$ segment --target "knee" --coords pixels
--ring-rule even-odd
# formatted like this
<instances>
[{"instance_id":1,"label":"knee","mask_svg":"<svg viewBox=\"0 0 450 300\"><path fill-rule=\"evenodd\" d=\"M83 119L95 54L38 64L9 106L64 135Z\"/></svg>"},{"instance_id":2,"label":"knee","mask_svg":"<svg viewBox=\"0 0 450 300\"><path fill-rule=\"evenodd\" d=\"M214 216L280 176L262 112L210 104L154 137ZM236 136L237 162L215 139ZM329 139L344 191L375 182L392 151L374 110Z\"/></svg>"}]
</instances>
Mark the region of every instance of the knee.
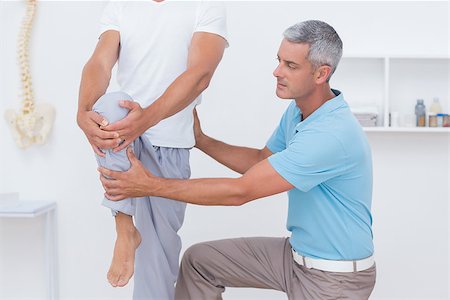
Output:
<instances>
[{"instance_id":1,"label":"knee","mask_svg":"<svg viewBox=\"0 0 450 300\"><path fill-rule=\"evenodd\" d=\"M131 97L127 93L120 91L115 92L107 93L100 97L94 105L93 110L107 119L110 124L118 121L124 118L128 113L128 109L124 108L119 105L119 101L124 100L129 100L133 101Z\"/></svg>"},{"instance_id":2,"label":"knee","mask_svg":"<svg viewBox=\"0 0 450 300\"><path fill-rule=\"evenodd\" d=\"M207 243L201 243L193 245L186 250L183 256L181 263L182 266L187 267L191 267L195 268L198 266L202 265L203 260L208 258L208 252L211 250Z\"/></svg>"}]
</instances>

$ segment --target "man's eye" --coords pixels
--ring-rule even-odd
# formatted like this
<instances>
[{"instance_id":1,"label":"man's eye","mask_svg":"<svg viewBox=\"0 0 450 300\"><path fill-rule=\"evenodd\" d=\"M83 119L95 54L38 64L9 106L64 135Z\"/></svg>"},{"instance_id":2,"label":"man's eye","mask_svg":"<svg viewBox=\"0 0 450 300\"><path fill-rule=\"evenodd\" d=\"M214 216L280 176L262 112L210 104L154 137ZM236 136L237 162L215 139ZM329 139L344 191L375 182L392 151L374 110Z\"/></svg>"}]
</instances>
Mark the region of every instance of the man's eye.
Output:
<instances>
[{"instance_id":1,"label":"man's eye","mask_svg":"<svg viewBox=\"0 0 450 300\"><path fill-rule=\"evenodd\" d=\"M289 69L294 69L297 67L293 66L295 65L289 64L287 65Z\"/></svg>"}]
</instances>

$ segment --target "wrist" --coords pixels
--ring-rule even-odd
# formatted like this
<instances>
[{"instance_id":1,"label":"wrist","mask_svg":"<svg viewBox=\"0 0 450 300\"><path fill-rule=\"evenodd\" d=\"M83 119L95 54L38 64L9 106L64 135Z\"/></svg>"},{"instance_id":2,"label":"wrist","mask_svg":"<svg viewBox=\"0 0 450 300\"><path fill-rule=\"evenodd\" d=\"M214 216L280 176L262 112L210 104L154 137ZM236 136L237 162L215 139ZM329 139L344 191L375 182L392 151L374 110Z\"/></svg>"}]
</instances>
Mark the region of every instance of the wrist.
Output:
<instances>
[{"instance_id":1,"label":"wrist","mask_svg":"<svg viewBox=\"0 0 450 300\"><path fill-rule=\"evenodd\" d=\"M203 133L199 133L201 134L197 134L195 137L196 142L195 147L200 150L206 153L206 150L208 142L210 139L208 136Z\"/></svg>"},{"instance_id":2,"label":"wrist","mask_svg":"<svg viewBox=\"0 0 450 300\"><path fill-rule=\"evenodd\" d=\"M160 193L163 187L163 185L162 178L150 175L147 179L147 185L146 183L147 190L146 194L147 194L150 196L161 196Z\"/></svg>"},{"instance_id":3,"label":"wrist","mask_svg":"<svg viewBox=\"0 0 450 300\"><path fill-rule=\"evenodd\" d=\"M162 120L158 118L158 114L159 115L156 109L151 105L143 109L144 116L146 128L148 129L154 126L160 122Z\"/></svg>"},{"instance_id":4,"label":"wrist","mask_svg":"<svg viewBox=\"0 0 450 300\"><path fill-rule=\"evenodd\" d=\"M77 112L76 119L78 125L80 126L81 122L82 124L83 113L85 113L88 111L80 108L79 108Z\"/></svg>"}]
</instances>

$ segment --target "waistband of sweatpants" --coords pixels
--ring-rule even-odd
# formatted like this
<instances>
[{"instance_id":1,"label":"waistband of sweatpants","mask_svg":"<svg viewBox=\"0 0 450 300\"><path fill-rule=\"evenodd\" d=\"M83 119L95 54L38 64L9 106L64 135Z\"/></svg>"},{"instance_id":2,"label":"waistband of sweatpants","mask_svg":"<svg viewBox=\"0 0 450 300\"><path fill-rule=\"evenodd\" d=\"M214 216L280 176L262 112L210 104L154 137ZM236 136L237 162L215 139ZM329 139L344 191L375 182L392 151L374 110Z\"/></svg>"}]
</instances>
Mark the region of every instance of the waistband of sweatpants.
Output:
<instances>
[{"instance_id":1,"label":"waistband of sweatpants","mask_svg":"<svg viewBox=\"0 0 450 300\"><path fill-rule=\"evenodd\" d=\"M293 258L296 263L300 265L310 269L315 269L330 272L357 272L362 271L368 269L374 265L375 261L373 255L363 259L357 260L327 260L314 258L303 256L299 254L293 249L292 250Z\"/></svg>"}]
</instances>

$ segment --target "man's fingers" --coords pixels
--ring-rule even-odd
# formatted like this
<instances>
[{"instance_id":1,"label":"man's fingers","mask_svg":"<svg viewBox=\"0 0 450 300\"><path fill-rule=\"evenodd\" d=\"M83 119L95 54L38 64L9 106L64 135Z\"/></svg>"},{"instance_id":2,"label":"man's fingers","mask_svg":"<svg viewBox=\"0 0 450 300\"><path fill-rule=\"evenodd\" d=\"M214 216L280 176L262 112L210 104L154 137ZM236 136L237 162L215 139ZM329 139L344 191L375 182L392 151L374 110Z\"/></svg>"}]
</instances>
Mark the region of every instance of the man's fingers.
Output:
<instances>
[{"instance_id":1,"label":"man's fingers","mask_svg":"<svg viewBox=\"0 0 450 300\"><path fill-rule=\"evenodd\" d=\"M125 128L127 128L128 124L127 117L125 117L125 118L107 126L101 126L100 129L111 132L117 132L120 134L119 130L121 130Z\"/></svg>"},{"instance_id":2,"label":"man's fingers","mask_svg":"<svg viewBox=\"0 0 450 300\"><path fill-rule=\"evenodd\" d=\"M193 110L194 119L198 119L198 115L195 107Z\"/></svg>"},{"instance_id":3,"label":"man's fingers","mask_svg":"<svg viewBox=\"0 0 450 300\"><path fill-rule=\"evenodd\" d=\"M118 172L112 171L102 167L99 167L98 169L100 173L100 180L105 191L105 197L113 201L117 201L125 199L126 197L120 194L124 191L123 190L117 180L113 179L121 172Z\"/></svg>"},{"instance_id":4,"label":"man's fingers","mask_svg":"<svg viewBox=\"0 0 450 300\"><path fill-rule=\"evenodd\" d=\"M105 189L110 188L111 188L115 187L114 182L116 180L110 179L108 178L101 174L100 173L99 177L102 184Z\"/></svg>"},{"instance_id":5,"label":"man's fingers","mask_svg":"<svg viewBox=\"0 0 450 300\"><path fill-rule=\"evenodd\" d=\"M130 145L132 141L128 140L125 140L123 143L113 149L113 152L118 152L124 149Z\"/></svg>"},{"instance_id":6,"label":"man's fingers","mask_svg":"<svg viewBox=\"0 0 450 300\"><path fill-rule=\"evenodd\" d=\"M103 176L108 177L104 179L107 180L111 180L118 179L122 176L121 175L122 172L113 171L105 168L104 167L100 167L97 169Z\"/></svg>"},{"instance_id":7,"label":"man's fingers","mask_svg":"<svg viewBox=\"0 0 450 300\"><path fill-rule=\"evenodd\" d=\"M119 138L119 133L111 131L107 131L99 129L101 130L98 133L98 137L99 137L103 139L112 139Z\"/></svg>"},{"instance_id":8,"label":"man's fingers","mask_svg":"<svg viewBox=\"0 0 450 300\"><path fill-rule=\"evenodd\" d=\"M125 197L121 195L111 195L107 193L104 193L105 197L110 200L113 201L117 201L125 199L127 197Z\"/></svg>"},{"instance_id":9,"label":"man's fingers","mask_svg":"<svg viewBox=\"0 0 450 300\"><path fill-rule=\"evenodd\" d=\"M130 110L134 109L138 106L140 105L136 102L135 102L128 100L121 100L120 102L119 100L119 105L124 108L126 108Z\"/></svg>"},{"instance_id":10,"label":"man's fingers","mask_svg":"<svg viewBox=\"0 0 450 300\"><path fill-rule=\"evenodd\" d=\"M116 139L110 139L104 140L97 137L93 139L96 145L101 149L111 149L117 147L122 141L120 138Z\"/></svg>"},{"instance_id":11,"label":"man's fingers","mask_svg":"<svg viewBox=\"0 0 450 300\"><path fill-rule=\"evenodd\" d=\"M132 127L133 123L132 119L129 113L126 117L121 120L118 121L113 123L106 126L103 126L100 128L109 131L117 131L125 129L127 131L129 131L129 128ZM139 104L136 102L131 101L127 100L121 100L119 103L120 106L129 109L130 111L133 110L141 108ZM120 131L119 134L123 134Z\"/></svg>"},{"instance_id":12,"label":"man's fingers","mask_svg":"<svg viewBox=\"0 0 450 300\"><path fill-rule=\"evenodd\" d=\"M94 120L98 125L103 126L107 126L109 124L108 120L99 114L93 111L90 111L89 114L92 120Z\"/></svg>"},{"instance_id":13,"label":"man's fingers","mask_svg":"<svg viewBox=\"0 0 450 300\"><path fill-rule=\"evenodd\" d=\"M127 155L131 163L134 164L137 160L137 159L131 147L128 147L127 150Z\"/></svg>"},{"instance_id":14,"label":"man's fingers","mask_svg":"<svg viewBox=\"0 0 450 300\"><path fill-rule=\"evenodd\" d=\"M96 146L91 144L91 145L93 149L96 154L102 157L105 157L105 153L104 153Z\"/></svg>"},{"instance_id":15,"label":"man's fingers","mask_svg":"<svg viewBox=\"0 0 450 300\"><path fill-rule=\"evenodd\" d=\"M105 186L103 186L106 193L110 195L120 195L122 191L121 190L120 188L114 187L108 187L104 185Z\"/></svg>"},{"instance_id":16,"label":"man's fingers","mask_svg":"<svg viewBox=\"0 0 450 300\"><path fill-rule=\"evenodd\" d=\"M100 174L106 177L110 177L111 170L101 167L98 167L97 169ZM101 177L101 181L103 182L103 180Z\"/></svg>"}]
</instances>

